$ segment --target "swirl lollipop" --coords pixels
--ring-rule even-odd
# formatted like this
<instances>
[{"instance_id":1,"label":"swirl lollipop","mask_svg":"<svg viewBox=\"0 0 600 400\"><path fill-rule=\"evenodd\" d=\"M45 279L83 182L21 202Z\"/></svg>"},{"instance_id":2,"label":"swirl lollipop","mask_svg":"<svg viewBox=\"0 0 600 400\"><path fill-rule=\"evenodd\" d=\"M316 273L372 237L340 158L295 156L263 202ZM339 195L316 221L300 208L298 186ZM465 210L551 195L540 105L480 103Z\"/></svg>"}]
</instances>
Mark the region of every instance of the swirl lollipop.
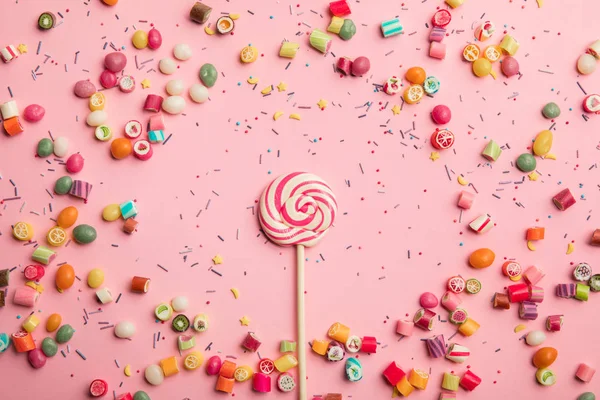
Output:
<instances>
[{"instance_id":1,"label":"swirl lollipop","mask_svg":"<svg viewBox=\"0 0 600 400\"><path fill-rule=\"evenodd\" d=\"M305 257L304 248L316 245L326 233L333 223L337 212L337 205L334 194L326 182L317 176L309 173L295 172L286 175L282 175L269 184L261 196L259 204L259 222L264 232L269 239L280 246L297 246L297 314L298 336L299 380L299 399L306 400L306 367L304 301L304 265Z\"/></svg>"}]
</instances>

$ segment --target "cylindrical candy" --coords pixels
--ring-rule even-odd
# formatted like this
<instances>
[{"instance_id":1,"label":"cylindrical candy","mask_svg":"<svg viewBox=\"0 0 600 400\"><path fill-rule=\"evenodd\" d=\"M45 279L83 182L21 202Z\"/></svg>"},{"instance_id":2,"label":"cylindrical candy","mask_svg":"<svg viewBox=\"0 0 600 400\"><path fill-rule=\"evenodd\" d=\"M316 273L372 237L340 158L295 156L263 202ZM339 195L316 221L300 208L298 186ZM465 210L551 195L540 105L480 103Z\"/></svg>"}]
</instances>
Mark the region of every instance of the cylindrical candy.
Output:
<instances>
[{"instance_id":1,"label":"cylindrical candy","mask_svg":"<svg viewBox=\"0 0 600 400\"><path fill-rule=\"evenodd\" d=\"M383 375L386 379L390 385L395 386L406 376L406 373L398 366L396 362L392 361L388 366L383 372Z\"/></svg>"},{"instance_id":2,"label":"cylindrical candy","mask_svg":"<svg viewBox=\"0 0 600 400\"><path fill-rule=\"evenodd\" d=\"M0 105L0 113L2 117L4 120L19 116L19 110L17 104L15 100L10 100Z\"/></svg>"},{"instance_id":3,"label":"cylindrical candy","mask_svg":"<svg viewBox=\"0 0 600 400\"><path fill-rule=\"evenodd\" d=\"M514 303L529 300L530 294L528 285L524 283L519 284L511 285L507 287L508 294L510 301Z\"/></svg>"},{"instance_id":4,"label":"cylindrical candy","mask_svg":"<svg viewBox=\"0 0 600 400\"><path fill-rule=\"evenodd\" d=\"M113 301L112 295L109 289L108 288L104 288L99 290L95 293L99 301L103 304L107 304Z\"/></svg>"},{"instance_id":5,"label":"cylindrical candy","mask_svg":"<svg viewBox=\"0 0 600 400\"><path fill-rule=\"evenodd\" d=\"M375 337L368 336L363 336L362 340L361 352L372 354L370 353L376 353L377 349L377 341Z\"/></svg>"},{"instance_id":6,"label":"cylindrical candy","mask_svg":"<svg viewBox=\"0 0 600 400\"><path fill-rule=\"evenodd\" d=\"M448 390L454 392L458 391L460 379L460 377L451 373L445 372L443 376L442 384L441 387L446 390Z\"/></svg>"},{"instance_id":7,"label":"cylindrical candy","mask_svg":"<svg viewBox=\"0 0 600 400\"><path fill-rule=\"evenodd\" d=\"M34 251L32 255L32 259L42 264L47 265L51 263L54 259L56 257L56 253L53 251L43 246L38 246Z\"/></svg>"},{"instance_id":8,"label":"cylindrical candy","mask_svg":"<svg viewBox=\"0 0 600 400\"><path fill-rule=\"evenodd\" d=\"M470 355L470 350L466 347L456 343L452 343L449 347L446 356L447 359L456 363L461 363L465 362Z\"/></svg>"},{"instance_id":9,"label":"cylindrical candy","mask_svg":"<svg viewBox=\"0 0 600 400\"><path fill-rule=\"evenodd\" d=\"M435 76L428 76L423 83L423 88L425 92L426 93L430 95L436 94L439 91L441 83L440 82Z\"/></svg>"},{"instance_id":10,"label":"cylindrical candy","mask_svg":"<svg viewBox=\"0 0 600 400\"><path fill-rule=\"evenodd\" d=\"M351 335L348 339L345 345L346 350L351 353L356 353L360 351L362 347L362 339L359 337L355 335Z\"/></svg>"},{"instance_id":11,"label":"cylindrical candy","mask_svg":"<svg viewBox=\"0 0 600 400\"><path fill-rule=\"evenodd\" d=\"M347 379L351 382L356 382L362 379L363 375L363 371L362 366L360 362L357 358L351 357L346 360L345 366L345 370Z\"/></svg>"},{"instance_id":12,"label":"cylindrical candy","mask_svg":"<svg viewBox=\"0 0 600 400\"><path fill-rule=\"evenodd\" d=\"M327 28L327 31L333 33L338 34L340 31L343 25L344 21L344 19L336 16L333 16L329 25Z\"/></svg>"},{"instance_id":13,"label":"cylindrical candy","mask_svg":"<svg viewBox=\"0 0 600 400\"><path fill-rule=\"evenodd\" d=\"M345 354L344 345L343 345L336 341L331 341L328 346L327 353L327 359L330 361L335 362L343 360L345 356Z\"/></svg>"},{"instance_id":14,"label":"cylindrical candy","mask_svg":"<svg viewBox=\"0 0 600 400\"><path fill-rule=\"evenodd\" d=\"M208 328L209 324L209 320L207 315L205 314L199 314L194 317L193 325L192 328L198 332L205 332Z\"/></svg>"},{"instance_id":15,"label":"cylindrical candy","mask_svg":"<svg viewBox=\"0 0 600 400\"><path fill-rule=\"evenodd\" d=\"M133 292L140 293L147 293L149 289L149 287L151 280L147 278L136 276L135 275L132 279L131 285L131 289Z\"/></svg>"},{"instance_id":16,"label":"cylindrical candy","mask_svg":"<svg viewBox=\"0 0 600 400\"><path fill-rule=\"evenodd\" d=\"M560 331L562 327L564 318L563 315L552 315L547 317L546 324L546 329L549 331L553 332Z\"/></svg>"},{"instance_id":17,"label":"cylindrical candy","mask_svg":"<svg viewBox=\"0 0 600 400\"><path fill-rule=\"evenodd\" d=\"M382 33L385 38L393 36L398 35L402 32L403 28L398 18L394 18L386 21L381 22L381 29Z\"/></svg>"},{"instance_id":18,"label":"cylindrical candy","mask_svg":"<svg viewBox=\"0 0 600 400\"><path fill-rule=\"evenodd\" d=\"M439 10L435 12L431 20L433 26L436 27L444 27L448 25L451 21L452 17L450 12L448 10L444 9L439 9Z\"/></svg>"},{"instance_id":19,"label":"cylindrical candy","mask_svg":"<svg viewBox=\"0 0 600 400\"><path fill-rule=\"evenodd\" d=\"M26 331L30 333L33 332L40 322L40 320L38 316L34 314L32 314L25 319L22 324L22 328Z\"/></svg>"},{"instance_id":20,"label":"cylindrical candy","mask_svg":"<svg viewBox=\"0 0 600 400\"><path fill-rule=\"evenodd\" d=\"M336 63L336 71L339 72L344 75L348 75L350 74L353 61L346 57L339 57Z\"/></svg>"},{"instance_id":21,"label":"cylindrical candy","mask_svg":"<svg viewBox=\"0 0 600 400\"><path fill-rule=\"evenodd\" d=\"M460 380L460 386L464 388L465 390L470 391L474 390L481 382L482 381L479 377L469 370L467 370Z\"/></svg>"},{"instance_id":22,"label":"cylindrical candy","mask_svg":"<svg viewBox=\"0 0 600 400\"><path fill-rule=\"evenodd\" d=\"M537 304L533 302L529 301L524 301L520 303L519 312L519 316L521 319L530 320L534 320L538 318Z\"/></svg>"},{"instance_id":23,"label":"cylindrical candy","mask_svg":"<svg viewBox=\"0 0 600 400\"><path fill-rule=\"evenodd\" d=\"M587 263L579 263L575 268L573 272L573 276L575 280L582 282L586 282L590 279L592 275L592 271L591 266Z\"/></svg>"},{"instance_id":24,"label":"cylindrical candy","mask_svg":"<svg viewBox=\"0 0 600 400\"><path fill-rule=\"evenodd\" d=\"M310 35L309 40L311 46L319 51L326 54L329 50L332 42L330 37L324 32L318 29L314 29Z\"/></svg>"},{"instance_id":25,"label":"cylindrical candy","mask_svg":"<svg viewBox=\"0 0 600 400\"><path fill-rule=\"evenodd\" d=\"M118 83L120 91L127 93L133 92L135 88L135 80L133 76L127 75L125 75L120 78Z\"/></svg>"},{"instance_id":26,"label":"cylindrical candy","mask_svg":"<svg viewBox=\"0 0 600 400\"><path fill-rule=\"evenodd\" d=\"M485 147L481 153L483 157L492 162L496 161L500 156L502 152L502 150L498 144L493 140L490 140Z\"/></svg>"},{"instance_id":27,"label":"cylindrical candy","mask_svg":"<svg viewBox=\"0 0 600 400\"><path fill-rule=\"evenodd\" d=\"M535 303L539 303L543 302L544 298L544 291L543 287L535 286L530 286L529 288L530 294L529 302L530 301Z\"/></svg>"},{"instance_id":28,"label":"cylindrical candy","mask_svg":"<svg viewBox=\"0 0 600 400\"><path fill-rule=\"evenodd\" d=\"M144 106L144 110L156 112L159 112L161 109L163 101L163 97L158 95L150 94L148 94L146 98Z\"/></svg>"},{"instance_id":29,"label":"cylindrical candy","mask_svg":"<svg viewBox=\"0 0 600 400\"><path fill-rule=\"evenodd\" d=\"M590 239L590 244L596 246L600 246L600 229L596 229L592 234L591 241Z\"/></svg>"},{"instance_id":30,"label":"cylindrical candy","mask_svg":"<svg viewBox=\"0 0 600 400\"><path fill-rule=\"evenodd\" d=\"M441 42L446 35L446 29L442 27L440 27L434 26L430 32L429 37L429 41L432 42Z\"/></svg>"},{"instance_id":31,"label":"cylindrical candy","mask_svg":"<svg viewBox=\"0 0 600 400\"><path fill-rule=\"evenodd\" d=\"M290 58L294 58L299 49L300 45L298 43L288 42L287 41L282 43L279 52L279 56L281 57Z\"/></svg>"},{"instance_id":32,"label":"cylindrical candy","mask_svg":"<svg viewBox=\"0 0 600 400\"><path fill-rule=\"evenodd\" d=\"M564 211L577 202L568 188L563 190L557 194L552 198L554 204L560 211Z\"/></svg>"},{"instance_id":33,"label":"cylindrical candy","mask_svg":"<svg viewBox=\"0 0 600 400\"><path fill-rule=\"evenodd\" d=\"M433 358L437 358L444 357L446 353L446 347L444 337L443 335L438 335L434 337L426 339L426 343L429 355Z\"/></svg>"},{"instance_id":34,"label":"cylindrical candy","mask_svg":"<svg viewBox=\"0 0 600 400\"><path fill-rule=\"evenodd\" d=\"M296 367L298 365L298 361L294 355L290 354L286 354L274 361L275 368L282 373L286 372L291 369Z\"/></svg>"},{"instance_id":35,"label":"cylindrical candy","mask_svg":"<svg viewBox=\"0 0 600 400\"><path fill-rule=\"evenodd\" d=\"M600 95L596 94L591 94L587 96L583 100L582 104L584 111L588 113L600 114Z\"/></svg>"},{"instance_id":36,"label":"cylindrical candy","mask_svg":"<svg viewBox=\"0 0 600 400\"><path fill-rule=\"evenodd\" d=\"M198 23L203 24L209 19L212 9L211 7L202 2L196 2L190 11L190 19Z\"/></svg>"},{"instance_id":37,"label":"cylindrical candy","mask_svg":"<svg viewBox=\"0 0 600 400\"><path fill-rule=\"evenodd\" d=\"M145 161L151 158L153 154L153 149L149 141L142 139L135 142L133 146L133 150L134 156L140 160Z\"/></svg>"},{"instance_id":38,"label":"cylindrical candy","mask_svg":"<svg viewBox=\"0 0 600 400\"><path fill-rule=\"evenodd\" d=\"M446 53L446 45L447 44L439 42L433 41L430 43L429 56L432 58L440 59L441 60L445 59Z\"/></svg>"},{"instance_id":39,"label":"cylindrical candy","mask_svg":"<svg viewBox=\"0 0 600 400\"><path fill-rule=\"evenodd\" d=\"M31 287L26 286L22 287L19 287L14 290L14 294L13 303L17 305L28 307L34 307L37 300L39 296L39 292Z\"/></svg>"},{"instance_id":40,"label":"cylindrical candy","mask_svg":"<svg viewBox=\"0 0 600 400\"><path fill-rule=\"evenodd\" d=\"M11 337L13 344L17 352L21 353L30 351L36 348L36 346L31 333L21 330L20 331L13 333Z\"/></svg>"},{"instance_id":41,"label":"cylindrical candy","mask_svg":"<svg viewBox=\"0 0 600 400\"><path fill-rule=\"evenodd\" d=\"M38 19L38 27L42 30L48 30L54 27L55 26L56 18L54 14L51 12L47 11L41 13Z\"/></svg>"},{"instance_id":42,"label":"cylindrical candy","mask_svg":"<svg viewBox=\"0 0 600 400\"><path fill-rule=\"evenodd\" d=\"M475 232L480 234L485 233L490 230L491 230L494 225L491 216L488 214L483 214L475 219L469 223L469 227Z\"/></svg>"},{"instance_id":43,"label":"cylindrical candy","mask_svg":"<svg viewBox=\"0 0 600 400\"><path fill-rule=\"evenodd\" d=\"M431 331L433 328L434 320L436 313L428 309L422 308L415 313L413 320L414 324L418 327L422 329Z\"/></svg>"},{"instance_id":44,"label":"cylindrical candy","mask_svg":"<svg viewBox=\"0 0 600 400\"><path fill-rule=\"evenodd\" d=\"M411 336L413 332L414 328L414 323L413 321L403 320L398 320L397 325L396 332L399 334L403 336Z\"/></svg>"},{"instance_id":45,"label":"cylindrical candy","mask_svg":"<svg viewBox=\"0 0 600 400\"><path fill-rule=\"evenodd\" d=\"M511 35L506 34L503 38L500 44L500 47L505 54L512 56L514 56L518 50L520 45Z\"/></svg>"},{"instance_id":46,"label":"cylindrical candy","mask_svg":"<svg viewBox=\"0 0 600 400\"><path fill-rule=\"evenodd\" d=\"M20 122L19 117L12 117L14 118L5 119L3 122L3 127L6 133L10 136L14 136L24 131L24 129Z\"/></svg>"},{"instance_id":47,"label":"cylindrical candy","mask_svg":"<svg viewBox=\"0 0 600 400\"><path fill-rule=\"evenodd\" d=\"M578 368L575 375L577 378L583 382L590 382L592 379L595 373L595 369L589 366L584 363L581 363Z\"/></svg>"},{"instance_id":48,"label":"cylindrical candy","mask_svg":"<svg viewBox=\"0 0 600 400\"><path fill-rule=\"evenodd\" d=\"M349 5L346 0L338 0L336 1L330 2L329 6L330 12L335 16L340 17L351 14L351 10Z\"/></svg>"},{"instance_id":49,"label":"cylindrical candy","mask_svg":"<svg viewBox=\"0 0 600 400\"><path fill-rule=\"evenodd\" d=\"M177 359L175 356L171 356L161 360L159 364L161 368L163 371L165 377L168 377L176 374L179 373L179 369L177 361Z\"/></svg>"},{"instance_id":50,"label":"cylindrical candy","mask_svg":"<svg viewBox=\"0 0 600 400\"><path fill-rule=\"evenodd\" d=\"M556 287L556 295L557 297L566 298L571 298L575 296L576 285L572 283L567 283L569 284L558 284Z\"/></svg>"},{"instance_id":51,"label":"cylindrical candy","mask_svg":"<svg viewBox=\"0 0 600 400\"><path fill-rule=\"evenodd\" d=\"M405 397L409 396L414 390L414 388L408 380L408 376L405 376L396 386L396 390Z\"/></svg>"},{"instance_id":52,"label":"cylindrical candy","mask_svg":"<svg viewBox=\"0 0 600 400\"><path fill-rule=\"evenodd\" d=\"M450 291L448 291L442 296L441 300L441 304L446 310L450 311L454 311L462 302L462 301L458 295Z\"/></svg>"},{"instance_id":53,"label":"cylindrical candy","mask_svg":"<svg viewBox=\"0 0 600 400\"><path fill-rule=\"evenodd\" d=\"M226 360L222 363L221 367L219 371L219 375L224 377L227 378L233 378L234 376L235 371L237 367L236 363L233 362L228 360Z\"/></svg>"},{"instance_id":54,"label":"cylindrical candy","mask_svg":"<svg viewBox=\"0 0 600 400\"><path fill-rule=\"evenodd\" d=\"M536 284L543 278L545 274L544 274L543 270L535 266L530 266L523 274L523 279L528 283L531 285L535 285Z\"/></svg>"},{"instance_id":55,"label":"cylindrical candy","mask_svg":"<svg viewBox=\"0 0 600 400\"><path fill-rule=\"evenodd\" d=\"M425 390L429 379L429 374L422 370L413 368L410 371L408 375L408 382L414 387L420 390Z\"/></svg>"},{"instance_id":56,"label":"cylindrical candy","mask_svg":"<svg viewBox=\"0 0 600 400\"><path fill-rule=\"evenodd\" d=\"M470 209L473 203L476 194L465 191L461 191L460 195L459 196L457 205L461 208L466 210Z\"/></svg>"},{"instance_id":57,"label":"cylindrical candy","mask_svg":"<svg viewBox=\"0 0 600 400\"><path fill-rule=\"evenodd\" d=\"M510 301L508 295L507 295L503 293L495 293L493 300L493 307L495 308L506 309L510 309Z\"/></svg>"},{"instance_id":58,"label":"cylindrical candy","mask_svg":"<svg viewBox=\"0 0 600 400\"><path fill-rule=\"evenodd\" d=\"M575 288L575 296L574 296L577 300L584 301L588 301L589 294L590 290L590 286L578 283Z\"/></svg>"},{"instance_id":59,"label":"cylindrical candy","mask_svg":"<svg viewBox=\"0 0 600 400\"><path fill-rule=\"evenodd\" d=\"M0 49L0 57L4 63L7 63L18 57L20 53L14 45L9 45L5 47Z\"/></svg>"},{"instance_id":60,"label":"cylindrical candy","mask_svg":"<svg viewBox=\"0 0 600 400\"><path fill-rule=\"evenodd\" d=\"M235 384L235 380L232 378L228 378L224 376L220 375L217 380L216 386L214 390L227 393L232 393Z\"/></svg>"},{"instance_id":61,"label":"cylindrical candy","mask_svg":"<svg viewBox=\"0 0 600 400\"><path fill-rule=\"evenodd\" d=\"M249 332L242 343L242 347L249 351L256 352L262 343L254 333L250 332Z\"/></svg>"},{"instance_id":62,"label":"cylindrical candy","mask_svg":"<svg viewBox=\"0 0 600 400\"><path fill-rule=\"evenodd\" d=\"M313 340L311 348L316 353L323 356L327 353L329 342L330 341L322 340L315 340L317 339Z\"/></svg>"},{"instance_id":63,"label":"cylindrical candy","mask_svg":"<svg viewBox=\"0 0 600 400\"><path fill-rule=\"evenodd\" d=\"M328 336L332 339L342 343L346 343L350 334L350 328L338 322L332 324L328 331Z\"/></svg>"},{"instance_id":64,"label":"cylindrical candy","mask_svg":"<svg viewBox=\"0 0 600 400\"><path fill-rule=\"evenodd\" d=\"M271 377L268 375L261 373L255 373L253 376L253 390L260 393L267 393L271 391Z\"/></svg>"},{"instance_id":65,"label":"cylindrical candy","mask_svg":"<svg viewBox=\"0 0 600 400\"><path fill-rule=\"evenodd\" d=\"M470 318L468 318L463 324L459 325L458 331L463 335L468 337L472 335L478 330L480 326L477 322Z\"/></svg>"}]
</instances>

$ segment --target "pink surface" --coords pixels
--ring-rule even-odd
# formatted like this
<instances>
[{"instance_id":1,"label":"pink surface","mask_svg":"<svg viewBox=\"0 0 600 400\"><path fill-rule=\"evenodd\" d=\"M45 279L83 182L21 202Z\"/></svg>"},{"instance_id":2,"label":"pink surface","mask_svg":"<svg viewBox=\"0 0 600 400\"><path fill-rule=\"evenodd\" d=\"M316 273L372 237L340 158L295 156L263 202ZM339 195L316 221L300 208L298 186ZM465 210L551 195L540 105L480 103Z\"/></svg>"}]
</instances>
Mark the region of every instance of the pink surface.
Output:
<instances>
[{"instance_id":1,"label":"pink surface","mask_svg":"<svg viewBox=\"0 0 600 400\"><path fill-rule=\"evenodd\" d=\"M26 131L17 137L0 136L0 198L12 198L17 187L19 200L5 201L0 210L0 268L13 268L6 307L0 310L0 331L14 332L31 310L12 305L12 291L24 282L19 272L30 262L31 247L12 239L10 225L22 220L33 224L40 245L59 210L71 204L79 208L79 222L96 226L99 238L92 245L62 247L42 282L46 288L36 308L43 322L56 311L77 330L65 359L60 353L41 370L32 370L25 357L12 349L1 355L5 398L85 398L90 381L102 377L117 394L145 390L154 399L206 399L223 397L213 390L217 380L200 370L167 378L161 387L151 387L142 379L145 366L177 353L176 336L167 325L155 324L152 312L157 303L185 294L190 299L189 317L204 311L211 319L209 331L197 336L197 347L208 357L216 354L236 356L238 364L256 365L259 356L242 352L240 343L250 329L262 338L261 357L278 358L279 340L295 338L295 250L271 245L259 231L255 204L264 187L278 175L296 170L307 170L324 178L336 193L340 210L336 223L318 247L307 250L307 339L325 339L328 327L337 320L351 327L353 334L375 336L381 344L376 354L360 355L365 377L357 384L343 378L343 363L331 364L308 350L308 393L340 392L355 399L388 398L392 391L380 374L392 360L404 368L432 369L428 390L412 394L416 399L437 399L443 371L465 372L467 366L427 357L424 330L398 342L396 320L414 315L421 292L432 291L441 297L447 277L457 274L481 280L484 289L475 296L462 295L465 307L482 328L471 338L454 337L473 351L467 365L484 380L474 393L459 392L460 398L482 399L531 398L574 399L584 391L600 392L600 378L584 385L573 378L580 361L600 369L598 294L591 294L588 303L554 297L555 284L571 282L572 263L588 261L597 269L598 249L586 244L598 224L598 119L582 120L580 83L589 94L600 90L600 73L579 78L574 68L577 58L598 35L589 17L600 11L597 1L548 2L538 9L534 1L470 1L452 12L446 61L428 59L428 20L442 1L351 2L358 33L347 43L332 34L335 56L369 56L372 70L365 78L340 77L332 72L333 55L323 56L307 45L308 26L325 30L330 20L326 2L211 1L213 24L221 12L241 13L233 36L210 36L186 17L193 2L125 1L110 9L97 1L3 1L2 45L26 43L30 52L0 67L1 102L9 100L8 85L21 109L34 102L46 107L46 116L39 124L24 123ZM141 110L147 93L164 94L164 86L171 77L197 84L199 66L210 61L223 73L211 91L211 101L201 105L188 101L184 116L166 116L168 144L156 146L152 160L111 160L108 143L97 142L85 121L88 103L71 94L75 81L90 78L98 87L106 41L126 48L129 72L138 84L133 94L106 91L109 123L118 133L129 118L146 122L150 114ZM495 22L498 30L489 43L499 43L504 25L522 44L517 56L524 77L505 79L497 68L499 80L475 78L459 55L481 18ZM544 268L548 275L539 283L547 292L537 321L519 321L516 304L508 311L493 310L488 300L511 282L500 273L504 257ZM86 167L75 176L95 185L87 205L67 195L50 198L46 192L67 171L50 156L51 164L34 157L36 142L49 134L70 139L70 153L82 152ZM440 93L393 116L391 109L401 98L373 92L373 85L418 64L442 81ZM538 386L530 359L535 350L518 340L524 332L543 328L546 315L565 314L563 331L548 334L546 345L558 348L559 356L553 367L559 382L551 388ZM539 181L530 181L511 164L538 133L552 124L539 111L550 100L560 105L562 112L553 130L556 161L538 159ZM432 163L429 136L435 128L428 115L435 104L450 105L454 119L447 125L456 135L456 144ZM138 231L129 237L121 231L122 222L105 223L100 216L104 205L135 199L140 210ZM105 286L121 297L119 303L105 306L84 325L83 314L99 308L85 282L88 271L99 266L106 272ZM179 43L190 43L195 53L172 77L149 71ZM130 38L135 28L149 30L151 22L162 32L163 45L158 51L132 49ZM61 295L54 289L55 264L69 261L82 281ZM462 188L455 179L461 173L479 190L473 208L459 216L456 200ZM465 263L471 251L481 247L493 248L498 258L488 270L473 270ZM135 323L138 332L132 341L120 340L97 322L117 323L126 319ZM484 236L471 233L466 224L481 213L491 213L498 225ZM478 154L490 138L510 146L492 167ZM566 186L572 190L579 202L563 213L556 210L549 199ZM377 24L398 14L406 34L383 40ZM534 253L527 250L523 232L534 225L546 226L546 238ZM63 13L55 30L40 33L35 27L39 13L48 10ZM288 60L277 57L281 39L301 42L301 50L286 71ZM250 42L265 56L249 66L238 63L239 50ZM153 279L147 295L129 293L129 281L135 275ZM236 398L254 398L250 383L235 384ZM263 97L259 90L285 81L288 90ZM433 333L449 337L456 330L450 323L437 323ZM214 267L222 276L209 271L214 255L221 254L225 263ZM250 76L261 78L255 91L245 80ZM38 343L47 335L42 326L33 333ZM135 70L134 54L140 63L153 58L142 70ZM159 331L164 339L153 349L153 334ZM294 398L274 389L269 398ZM330 101L324 112L315 105L321 98ZM286 114L275 123L270 116L279 109ZM513 327L524 322L528 329L515 335ZM143 90L138 82L149 78L153 87ZM235 301L229 289L237 286L242 296ZM123 366L132 365L133 377L124 377ZM252 320L248 328L239 324L244 314ZM567 243L573 241L576 251L566 256ZM287 119L293 111L302 115L301 121ZM445 321L447 314L439 307L435 309ZM39 66L36 82L30 75Z\"/></svg>"}]
</instances>

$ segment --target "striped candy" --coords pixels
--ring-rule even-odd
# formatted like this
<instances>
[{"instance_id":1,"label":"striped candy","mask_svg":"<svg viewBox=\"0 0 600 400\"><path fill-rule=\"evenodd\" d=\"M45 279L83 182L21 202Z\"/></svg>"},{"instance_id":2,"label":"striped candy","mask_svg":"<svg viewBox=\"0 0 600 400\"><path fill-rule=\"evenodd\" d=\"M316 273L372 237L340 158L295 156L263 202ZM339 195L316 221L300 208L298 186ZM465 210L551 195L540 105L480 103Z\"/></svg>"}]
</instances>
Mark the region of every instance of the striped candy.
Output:
<instances>
[{"instance_id":1,"label":"striped candy","mask_svg":"<svg viewBox=\"0 0 600 400\"><path fill-rule=\"evenodd\" d=\"M429 354L433 358L437 358L444 357L446 353L446 348L444 339L444 335L439 335L432 338L427 339L426 342Z\"/></svg>"},{"instance_id":2,"label":"striped candy","mask_svg":"<svg viewBox=\"0 0 600 400\"><path fill-rule=\"evenodd\" d=\"M91 192L92 188L92 184L84 181L78 180L73 180L73 183L69 192L70 195L87 200Z\"/></svg>"},{"instance_id":3,"label":"striped candy","mask_svg":"<svg viewBox=\"0 0 600 400\"><path fill-rule=\"evenodd\" d=\"M19 54L20 54L18 50L13 45L9 45L4 48L0 50L0 57L4 63L8 63L9 62L15 58L18 58Z\"/></svg>"},{"instance_id":4,"label":"striped candy","mask_svg":"<svg viewBox=\"0 0 600 400\"><path fill-rule=\"evenodd\" d=\"M320 178L312 174L300 172L296 172L286 175L282 175L269 184L261 196L259 204L259 222L267 237L275 243L282 246L301 245L308 247L316 245L333 223L337 212L337 205L334 194L329 186Z\"/></svg>"}]
</instances>

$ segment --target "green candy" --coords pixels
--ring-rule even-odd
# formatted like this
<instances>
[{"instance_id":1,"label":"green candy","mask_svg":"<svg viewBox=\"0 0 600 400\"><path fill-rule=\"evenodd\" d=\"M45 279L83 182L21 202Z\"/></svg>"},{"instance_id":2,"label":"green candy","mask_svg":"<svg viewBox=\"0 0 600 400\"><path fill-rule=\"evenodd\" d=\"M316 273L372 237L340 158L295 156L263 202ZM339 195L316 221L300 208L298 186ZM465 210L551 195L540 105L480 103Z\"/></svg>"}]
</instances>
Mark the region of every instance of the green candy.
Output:
<instances>
[{"instance_id":1,"label":"green candy","mask_svg":"<svg viewBox=\"0 0 600 400\"><path fill-rule=\"evenodd\" d=\"M343 24L338 34L341 39L346 40L350 40L356 33L356 27L354 23L351 19L345 19Z\"/></svg>"},{"instance_id":2,"label":"green candy","mask_svg":"<svg viewBox=\"0 0 600 400\"><path fill-rule=\"evenodd\" d=\"M66 325L61 326L57 332L56 335L56 342L60 344L62 344L66 343L72 338L75 331L69 324L64 324Z\"/></svg>"},{"instance_id":3,"label":"green candy","mask_svg":"<svg viewBox=\"0 0 600 400\"><path fill-rule=\"evenodd\" d=\"M216 68L210 63L203 64L200 70L199 75L202 82L206 87L211 88L216 83L218 76Z\"/></svg>"},{"instance_id":4,"label":"green candy","mask_svg":"<svg viewBox=\"0 0 600 400\"><path fill-rule=\"evenodd\" d=\"M134 400L151 400L150 396L145 392L143 391L138 391L134 394L133 399Z\"/></svg>"},{"instance_id":5,"label":"green candy","mask_svg":"<svg viewBox=\"0 0 600 400\"><path fill-rule=\"evenodd\" d=\"M92 226L85 224L81 224L74 228L73 233L74 238L78 243L83 244L88 244L93 242L97 238L97 234L96 230Z\"/></svg>"},{"instance_id":6,"label":"green candy","mask_svg":"<svg viewBox=\"0 0 600 400\"><path fill-rule=\"evenodd\" d=\"M48 357L52 357L56 354L58 350L58 346L55 340L49 337L46 337L42 342L42 352Z\"/></svg>"},{"instance_id":7,"label":"green candy","mask_svg":"<svg viewBox=\"0 0 600 400\"><path fill-rule=\"evenodd\" d=\"M596 396L591 392L586 392L582 394L576 399L579 400L595 400L596 398Z\"/></svg>"},{"instance_id":8,"label":"green candy","mask_svg":"<svg viewBox=\"0 0 600 400\"><path fill-rule=\"evenodd\" d=\"M561 112L559 107L556 103L552 102L550 102L545 105L542 111L543 116L548 119L553 119L558 117L559 116Z\"/></svg>"},{"instance_id":9,"label":"green candy","mask_svg":"<svg viewBox=\"0 0 600 400\"><path fill-rule=\"evenodd\" d=\"M44 138L39 141L37 147L37 155L40 157L44 158L49 156L53 153L54 149L53 141L47 138Z\"/></svg>"},{"instance_id":10,"label":"green candy","mask_svg":"<svg viewBox=\"0 0 600 400\"><path fill-rule=\"evenodd\" d=\"M533 155L532 155L528 153L524 153L519 156L516 161L518 169L522 171L523 172L531 172L535 170L536 168L536 160Z\"/></svg>"},{"instance_id":11,"label":"green candy","mask_svg":"<svg viewBox=\"0 0 600 400\"><path fill-rule=\"evenodd\" d=\"M67 194L70 190L72 186L72 178L69 176L63 176L56 181L54 189L55 193L60 194Z\"/></svg>"},{"instance_id":12,"label":"green candy","mask_svg":"<svg viewBox=\"0 0 600 400\"><path fill-rule=\"evenodd\" d=\"M490 140L484 149L482 153L483 157L490 161L496 161L500 156L502 152L502 150L498 144L494 141Z\"/></svg>"}]
</instances>

